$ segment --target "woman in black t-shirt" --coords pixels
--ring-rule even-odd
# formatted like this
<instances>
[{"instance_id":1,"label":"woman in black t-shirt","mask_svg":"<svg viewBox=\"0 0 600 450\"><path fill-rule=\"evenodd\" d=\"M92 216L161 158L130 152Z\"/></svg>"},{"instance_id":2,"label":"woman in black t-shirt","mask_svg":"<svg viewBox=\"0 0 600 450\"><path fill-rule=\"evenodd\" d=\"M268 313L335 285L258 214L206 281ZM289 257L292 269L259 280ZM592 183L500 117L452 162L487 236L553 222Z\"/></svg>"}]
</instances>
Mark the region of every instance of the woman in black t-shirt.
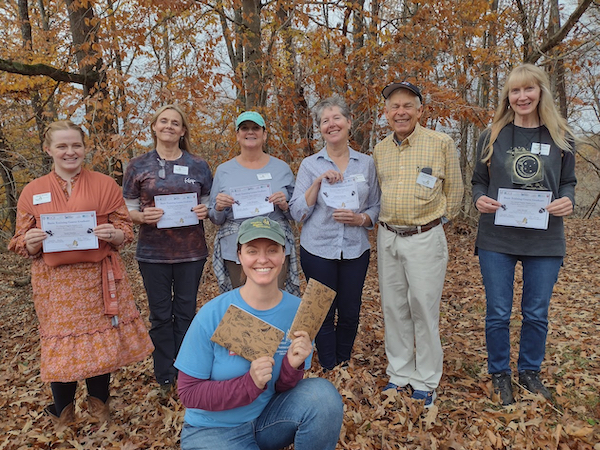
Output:
<instances>
[{"instance_id":1,"label":"woman in black t-shirt","mask_svg":"<svg viewBox=\"0 0 600 450\"><path fill-rule=\"evenodd\" d=\"M514 403L510 365L510 338L509 327L512 308L515 265L520 261L523 268L523 288L521 306L523 316L518 364L519 382L526 389L550 399L552 395L539 378L541 364L544 360L550 298L565 254L565 240L562 219L573 211L576 180L572 133L554 105L548 78L543 70L530 64L526 64L513 69L500 96L500 102L490 130L486 130L479 139L477 162L472 179L474 204L481 213L476 244L486 295L486 339L488 354L488 372L492 375L493 388L505 405ZM517 206L524 199L529 203L529 207ZM547 199L545 203L536 206L536 199Z\"/></svg>"}]
</instances>

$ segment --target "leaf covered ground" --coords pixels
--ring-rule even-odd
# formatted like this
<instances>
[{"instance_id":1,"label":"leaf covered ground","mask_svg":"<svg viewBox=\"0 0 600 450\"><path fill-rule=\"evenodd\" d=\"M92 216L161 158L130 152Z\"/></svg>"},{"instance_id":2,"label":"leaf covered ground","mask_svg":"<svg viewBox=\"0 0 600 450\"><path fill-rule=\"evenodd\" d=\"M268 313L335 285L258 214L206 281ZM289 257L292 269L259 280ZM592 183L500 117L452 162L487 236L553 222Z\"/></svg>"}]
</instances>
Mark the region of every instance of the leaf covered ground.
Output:
<instances>
[{"instance_id":1,"label":"leaf covered ground","mask_svg":"<svg viewBox=\"0 0 600 450\"><path fill-rule=\"evenodd\" d=\"M315 362L307 376L324 376L334 383L344 398L345 414L338 449L587 449L600 450L600 256L597 250L600 239L600 220L566 220L568 250L551 305L547 353L541 374L555 394L551 403L518 389L515 405L500 408L490 397L491 382L487 374L484 332L485 301L476 258L473 254L474 231L470 226L458 224L447 230L450 258L441 308L441 333L445 353L444 372L435 406L427 411L409 399L380 392L387 382L383 319L381 312L374 250L364 291L361 323L352 361L348 368L338 368L323 375ZM39 374L39 341L29 282L29 262L9 253L0 253L0 351L0 449L178 449L184 409L174 393L170 396L161 394L153 379L151 358L113 373L111 388L112 423L99 427L88 420L84 387L81 382L77 396L77 424L57 436L42 409L52 400L49 385L41 382ZM123 252L139 307L147 321L148 313L143 286L133 256L133 247ZM206 270L199 299L200 305L217 294L216 282L210 270ZM517 301L511 329L512 342L517 344L520 315Z\"/></svg>"}]
</instances>

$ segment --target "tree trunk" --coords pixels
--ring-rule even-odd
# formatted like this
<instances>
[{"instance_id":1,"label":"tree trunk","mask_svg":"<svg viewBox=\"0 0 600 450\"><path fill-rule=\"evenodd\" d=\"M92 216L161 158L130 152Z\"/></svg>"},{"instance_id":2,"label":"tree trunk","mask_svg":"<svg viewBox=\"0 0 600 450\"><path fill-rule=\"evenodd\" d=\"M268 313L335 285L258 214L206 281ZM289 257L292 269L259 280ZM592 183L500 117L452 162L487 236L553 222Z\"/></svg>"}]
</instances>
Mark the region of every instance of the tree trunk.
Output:
<instances>
[{"instance_id":1,"label":"tree trunk","mask_svg":"<svg viewBox=\"0 0 600 450\"><path fill-rule=\"evenodd\" d=\"M104 65L97 35L99 20L95 17L93 0L64 0L67 6L71 33L75 50L75 54L80 73L86 78L91 75L97 79L95 83L84 82L84 99L86 103L86 118L90 128L90 137L98 149L106 149L106 143L111 142L110 136L117 133L114 110L110 98ZM94 156L94 170L110 173L111 155L106 155L98 151Z\"/></svg>"},{"instance_id":2,"label":"tree trunk","mask_svg":"<svg viewBox=\"0 0 600 450\"><path fill-rule=\"evenodd\" d=\"M558 96L559 100L559 108L562 116L566 119L568 114L567 109L567 99L565 81L564 75L565 75L564 61L560 57L559 53L556 49L552 51L555 57L555 61L552 65L553 69L550 75L552 87ZM548 26L548 36L551 36L557 33L561 27L559 9L558 0L551 0L550 14Z\"/></svg>"},{"instance_id":3,"label":"tree trunk","mask_svg":"<svg viewBox=\"0 0 600 450\"><path fill-rule=\"evenodd\" d=\"M102 60L94 47L98 44L95 25L96 21L93 9L93 2L84 2L80 0L64 0L67 6L70 24L71 33L75 50L75 56L79 66L80 73L85 75L92 73L98 73L102 66ZM87 97L92 93L89 84L84 84L84 96Z\"/></svg>"},{"instance_id":4,"label":"tree trunk","mask_svg":"<svg viewBox=\"0 0 600 450\"><path fill-rule=\"evenodd\" d=\"M262 107L266 104L266 93L262 85L262 68L263 58L261 46L261 0L242 0L242 33L238 38L238 42L243 42L244 54L244 75L245 109L249 110Z\"/></svg>"},{"instance_id":5,"label":"tree trunk","mask_svg":"<svg viewBox=\"0 0 600 450\"><path fill-rule=\"evenodd\" d=\"M365 44L365 34L366 28L364 20L364 0L359 0L352 3L348 8L352 8L352 25L353 29L352 40L352 47L353 53L352 64L346 81L364 78L366 65L365 57L362 54ZM367 152L369 145L369 140L365 138L365 126L368 125L368 118L364 106L365 102L357 101L353 101L351 104L354 119L352 123L352 134L351 138L356 149L362 152ZM358 120L359 116L362 120Z\"/></svg>"},{"instance_id":6,"label":"tree trunk","mask_svg":"<svg viewBox=\"0 0 600 450\"><path fill-rule=\"evenodd\" d=\"M3 183L5 198L4 205L5 203L6 214L5 216L8 221L8 230L12 236L15 232L16 220L16 214L17 200L18 198L16 184L13 172L14 163L11 156L12 152L6 139L1 124L0 125L0 173ZM7 227L3 224L2 228L7 230Z\"/></svg>"},{"instance_id":7,"label":"tree trunk","mask_svg":"<svg viewBox=\"0 0 600 450\"><path fill-rule=\"evenodd\" d=\"M30 95L30 99L35 119L40 145L40 150L42 157L42 168L44 173L51 171L52 159L47 153L43 151L43 137L45 128L48 123L44 109L44 104L38 90L34 88ZM21 24L22 45L26 52L33 51L32 38L32 29L29 16L28 0L19 0L18 5L19 17ZM55 113L49 116L55 118Z\"/></svg>"},{"instance_id":8,"label":"tree trunk","mask_svg":"<svg viewBox=\"0 0 600 450\"><path fill-rule=\"evenodd\" d=\"M290 74L294 79L293 88L288 88L286 83L282 96L293 99L292 106L294 109L294 114L290 117L280 119L285 121L284 128L288 142L295 142L294 128L297 123L298 134L300 139L300 146L303 155L308 156L314 153L312 144L313 136L313 128L312 119L304 93L300 74L301 70L297 65L296 54L291 26L293 10L291 5L288 2L282 1L278 3L277 15L281 28L280 32L283 42L283 52L287 59L287 64L290 69ZM290 163L294 155L288 155L286 162Z\"/></svg>"},{"instance_id":9,"label":"tree trunk","mask_svg":"<svg viewBox=\"0 0 600 450\"><path fill-rule=\"evenodd\" d=\"M163 42L164 64L164 73L167 80L170 80L172 76L171 63L171 55L170 42L168 22L164 21L162 29L163 28L162 32Z\"/></svg>"}]
</instances>

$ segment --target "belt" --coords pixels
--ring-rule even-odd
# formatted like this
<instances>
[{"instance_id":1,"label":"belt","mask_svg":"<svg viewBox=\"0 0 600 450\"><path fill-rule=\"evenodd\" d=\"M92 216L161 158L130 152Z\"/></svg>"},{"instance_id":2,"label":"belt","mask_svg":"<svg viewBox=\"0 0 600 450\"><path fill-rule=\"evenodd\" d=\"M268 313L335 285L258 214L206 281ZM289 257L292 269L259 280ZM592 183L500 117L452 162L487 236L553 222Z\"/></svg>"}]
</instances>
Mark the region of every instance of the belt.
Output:
<instances>
[{"instance_id":1,"label":"belt","mask_svg":"<svg viewBox=\"0 0 600 450\"><path fill-rule=\"evenodd\" d=\"M390 226L386 223L380 221L379 224L389 231L394 233L401 237L405 237L426 232L437 226L441 224L441 220L442 219L438 218L424 225L411 228L404 230L399 230Z\"/></svg>"}]
</instances>

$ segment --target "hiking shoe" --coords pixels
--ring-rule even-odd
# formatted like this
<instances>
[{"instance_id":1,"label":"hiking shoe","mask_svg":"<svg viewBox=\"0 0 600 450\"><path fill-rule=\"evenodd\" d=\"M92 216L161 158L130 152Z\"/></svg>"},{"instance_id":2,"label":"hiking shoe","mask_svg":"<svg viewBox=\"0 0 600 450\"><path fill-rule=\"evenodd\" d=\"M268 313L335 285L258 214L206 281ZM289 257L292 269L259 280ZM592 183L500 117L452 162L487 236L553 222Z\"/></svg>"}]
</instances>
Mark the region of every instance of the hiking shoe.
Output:
<instances>
[{"instance_id":1,"label":"hiking shoe","mask_svg":"<svg viewBox=\"0 0 600 450\"><path fill-rule=\"evenodd\" d=\"M526 370L519 373L519 383L526 389L531 392L535 394L540 394L548 400L552 400L552 395L548 389L543 384L539 377L539 372L530 370Z\"/></svg>"},{"instance_id":2,"label":"hiking shoe","mask_svg":"<svg viewBox=\"0 0 600 450\"><path fill-rule=\"evenodd\" d=\"M511 405L514 401L511 377L510 373L504 372L500 373L492 373L493 392L499 395L502 405Z\"/></svg>"},{"instance_id":3,"label":"hiking shoe","mask_svg":"<svg viewBox=\"0 0 600 450\"><path fill-rule=\"evenodd\" d=\"M175 387L175 385L174 381L167 380L159 385L159 391L162 396L171 396L172 393Z\"/></svg>"},{"instance_id":4,"label":"hiking shoe","mask_svg":"<svg viewBox=\"0 0 600 450\"><path fill-rule=\"evenodd\" d=\"M403 386L399 386L393 383L389 382L382 390L382 392L389 390L395 390L397 393L405 395L412 395L413 390L411 386L409 385Z\"/></svg>"},{"instance_id":5,"label":"hiking shoe","mask_svg":"<svg viewBox=\"0 0 600 450\"><path fill-rule=\"evenodd\" d=\"M429 408L433 406L434 402L437 397L435 390L430 391L418 390L414 390L411 398L415 400L424 401L424 407Z\"/></svg>"}]
</instances>

